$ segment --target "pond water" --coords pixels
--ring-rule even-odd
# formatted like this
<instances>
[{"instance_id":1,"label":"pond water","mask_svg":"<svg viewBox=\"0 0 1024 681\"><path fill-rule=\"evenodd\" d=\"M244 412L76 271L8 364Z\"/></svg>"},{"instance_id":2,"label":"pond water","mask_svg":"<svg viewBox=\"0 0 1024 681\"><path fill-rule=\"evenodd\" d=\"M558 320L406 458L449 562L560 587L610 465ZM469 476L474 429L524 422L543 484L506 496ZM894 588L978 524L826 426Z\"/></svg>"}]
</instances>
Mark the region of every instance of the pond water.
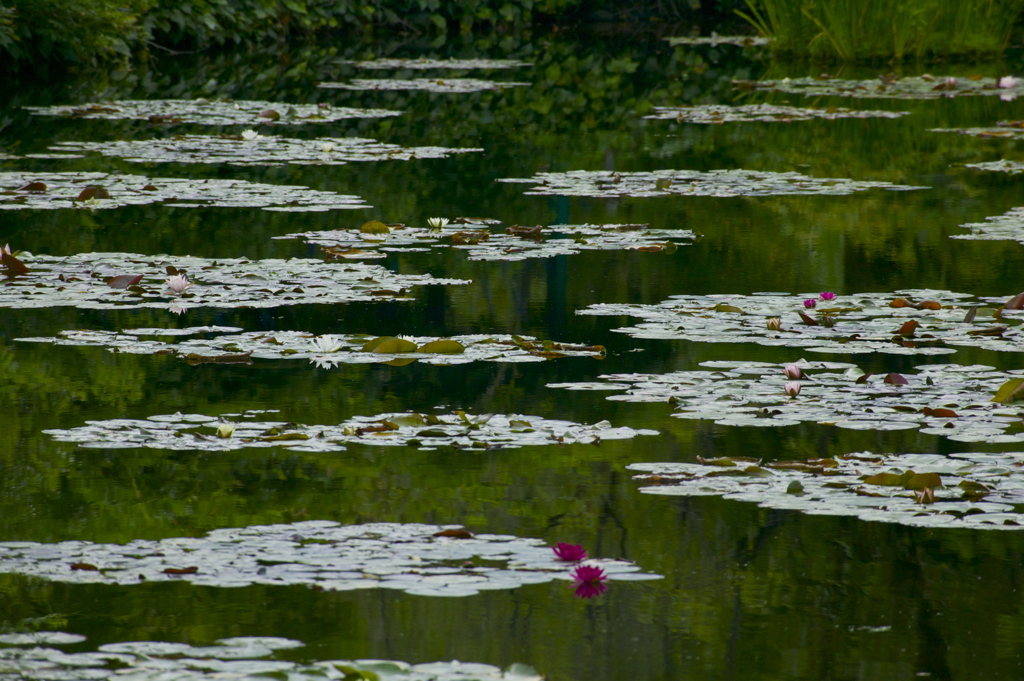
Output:
<instances>
[{"instance_id":1,"label":"pond water","mask_svg":"<svg viewBox=\"0 0 1024 681\"><path fill-rule=\"evenodd\" d=\"M821 76L821 66L775 64L759 46L671 44L648 34L554 34L291 44L270 50L157 58L138 69L43 82L11 82L0 90L0 239L11 246L0 288L0 618L5 633L66 632L6 641L0 678L104 678L127 666L144 679L163 671L316 676L328 660L396 660L424 667L349 665L401 678L515 678L584 679L1018 679L1024 676L1024 540L1019 407L986 400L1020 365L1019 315L994 311L1023 290L1019 223L1003 218L999 240L954 239L1021 206L1022 177L965 165L1024 159L1014 137L950 133L1024 119L1024 97L995 80L1024 70L1020 54L999 63L937 63L905 68L922 97L867 98L733 86L733 81ZM763 319L707 303L708 332L690 332L692 309L660 308L656 334L634 333L629 307L728 294L739 308L769 291L785 329L833 304L838 333L871 300L870 327L893 327L851 355L842 344L772 343ZM796 503L787 485L670 485L698 463L770 477L779 463L817 461L791 478L815 485L815 504ZM802 416L770 427L744 377L774 393L763 405L785 403L781 365L804 360L803 394L790 399ZM545 546L579 544L607 571L606 591L575 597L568 564ZM736 394L698 396L702 418L674 418L686 405L669 394L688 373L730 379ZM813 412L819 393L839 404L862 388L875 390L867 428ZM979 414L1007 439L951 439L941 430L954 409ZM109 116L114 100L199 99L190 109L128 107L136 118ZM940 392L929 376L966 376L922 413L916 397ZM885 307L897 297L940 300L941 313ZM948 479L949 486L907 483L905 462ZM357 62L384 59L516 60L447 64ZM844 393L813 374L824 367L853 387ZM843 80L874 79L878 68L832 73ZM844 487L817 484L838 460ZM730 421L715 424L715 399L729 400ZM108 185L110 198L77 196L88 185ZM897 333L907 314L922 321L917 335ZM179 269L192 284L180 294L167 285ZM386 235L358 231L370 220L392 225ZM25 651L33 644L103 658ZM899 499L890 515L870 484ZM578 314L592 306L622 306L622 314ZM780 108L765 119L748 108L763 102ZM73 104L78 115L27 110ZM650 400L632 398L666 373ZM432 537L460 526L476 537ZM903 482L863 482L883 470ZM457 77L511 85L451 84Z\"/></svg>"}]
</instances>

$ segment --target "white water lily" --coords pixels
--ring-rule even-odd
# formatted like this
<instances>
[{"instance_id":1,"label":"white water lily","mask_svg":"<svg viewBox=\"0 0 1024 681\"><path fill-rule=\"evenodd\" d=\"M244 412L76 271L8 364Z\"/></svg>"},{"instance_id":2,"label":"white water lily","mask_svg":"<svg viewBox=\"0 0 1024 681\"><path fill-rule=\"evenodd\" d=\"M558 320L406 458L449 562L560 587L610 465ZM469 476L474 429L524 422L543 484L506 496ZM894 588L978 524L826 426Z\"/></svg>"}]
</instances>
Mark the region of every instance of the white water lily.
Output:
<instances>
[{"instance_id":1,"label":"white water lily","mask_svg":"<svg viewBox=\"0 0 1024 681\"><path fill-rule=\"evenodd\" d=\"M247 141L253 141L258 139L262 136L255 131L251 129L249 129L242 132L241 135L242 138Z\"/></svg>"},{"instance_id":2,"label":"white water lily","mask_svg":"<svg viewBox=\"0 0 1024 681\"><path fill-rule=\"evenodd\" d=\"M332 353L338 351L341 347L341 343L335 336L329 335L325 335L321 336L317 336L310 340L310 342L316 352L325 353Z\"/></svg>"},{"instance_id":3,"label":"white water lily","mask_svg":"<svg viewBox=\"0 0 1024 681\"><path fill-rule=\"evenodd\" d=\"M998 87L1000 88L1007 89L1016 87L1020 81L1018 79L1012 76L1005 76L1000 78L998 82Z\"/></svg>"},{"instance_id":4,"label":"white water lily","mask_svg":"<svg viewBox=\"0 0 1024 681\"><path fill-rule=\"evenodd\" d=\"M329 369L335 368L341 362L337 359L328 357L318 356L310 359L310 363L315 364L318 368Z\"/></svg>"},{"instance_id":5,"label":"white water lily","mask_svg":"<svg viewBox=\"0 0 1024 681\"><path fill-rule=\"evenodd\" d=\"M332 142L325 142L321 144L321 151L324 153L329 153L333 151L335 147Z\"/></svg>"},{"instance_id":6,"label":"white water lily","mask_svg":"<svg viewBox=\"0 0 1024 681\"><path fill-rule=\"evenodd\" d=\"M231 437L235 431L237 425L229 422L220 424L217 429L217 437L219 438L226 439Z\"/></svg>"},{"instance_id":7,"label":"white water lily","mask_svg":"<svg viewBox=\"0 0 1024 681\"><path fill-rule=\"evenodd\" d=\"M430 226L430 232L435 233L440 232L449 222L448 218L438 217L433 217L428 219L428 223Z\"/></svg>"},{"instance_id":8,"label":"white water lily","mask_svg":"<svg viewBox=\"0 0 1024 681\"><path fill-rule=\"evenodd\" d=\"M183 273L177 274L169 278L166 283L170 292L179 295L193 285L193 282L189 281L186 274Z\"/></svg>"}]
</instances>

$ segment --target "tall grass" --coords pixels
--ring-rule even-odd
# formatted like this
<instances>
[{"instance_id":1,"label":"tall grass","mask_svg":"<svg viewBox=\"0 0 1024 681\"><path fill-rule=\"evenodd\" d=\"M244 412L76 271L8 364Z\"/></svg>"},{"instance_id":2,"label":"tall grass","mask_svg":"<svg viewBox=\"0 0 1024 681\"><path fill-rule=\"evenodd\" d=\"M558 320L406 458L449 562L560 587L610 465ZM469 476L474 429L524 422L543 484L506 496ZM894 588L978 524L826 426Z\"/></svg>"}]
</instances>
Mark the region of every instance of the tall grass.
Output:
<instances>
[{"instance_id":1,"label":"tall grass","mask_svg":"<svg viewBox=\"0 0 1024 681\"><path fill-rule=\"evenodd\" d=\"M748 11L736 11L763 35L774 38L773 51L794 56L836 59L847 61L893 59L931 55L992 54L1001 52L1008 42L1013 25L1024 9L1024 0L745 0Z\"/></svg>"}]
</instances>

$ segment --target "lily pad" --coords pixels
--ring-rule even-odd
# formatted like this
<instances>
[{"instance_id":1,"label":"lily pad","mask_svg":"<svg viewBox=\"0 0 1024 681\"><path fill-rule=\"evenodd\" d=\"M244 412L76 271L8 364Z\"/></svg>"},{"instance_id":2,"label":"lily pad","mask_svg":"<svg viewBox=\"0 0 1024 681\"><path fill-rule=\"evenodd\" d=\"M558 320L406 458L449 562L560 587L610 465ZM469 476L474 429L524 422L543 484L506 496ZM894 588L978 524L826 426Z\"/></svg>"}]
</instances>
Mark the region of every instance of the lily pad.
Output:
<instances>
[{"instance_id":1,"label":"lily pad","mask_svg":"<svg viewBox=\"0 0 1024 681\"><path fill-rule=\"evenodd\" d=\"M588 357L600 359L606 354L604 346L563 343L523 336L478 334L454 336L442 339L434 337L405 337L412 350L384 354L379 348L370 353L364 349L370 336L362 335L330 335L317 337L308 332L286 331L236 333L241 328L204 326L179 329L144 328L116 331L76 329L62 332L56 337L19 338L18 341L52 343L56 345L105 347L113 352L133 354L174 354L189 363L217 363L221 358L245 356L247 360L304 359L324 368L331 368L340 364L387 362L401 358L437 365L465 364L477 361L510 362L539 362L562 357ZM176 339L190 335L203 335L208 337L182 340ZM175 338L170 342L158 337Z\"/></svg>"},{"instance_id":2,"label":"lily pad","mask_svg":"<svg viewBox=\"0 0 1024 681\"><path fill-rule=\"evenodd\" d=\"M257 166L290 164L311 165L341 165L350 162L446 158L452 154L484 151L480 148L403 147L370 139L352 137L304 139L257 135L249 139L236 135L181 135L163 139L125 140L98 142L71 141L59 143L50 148L59 151L94 152L136 163L225 163L238 166Z\"/></svg>"},{"instance_id":3,"label":"lily pad","mask_svg":"<svg viewBox=\"0 0 1024 681\"><path fill-rule=\"evenodd\" d=\"M777 427L809 422L859 430L914 430L963 442L1012 443L1024 441L1024 412L1019 405L1005 405L991 401L997 390L1009 379L1024 376L1024 370L1002 371L983 365L934 364L918 367L917 373L878 375L867 374L851 363L796 361L802 375L798 397L789 397L784 386L791 381L783 372L786 365L757 362L714 361L701 363L710 370L673 372L665 374L613 374L600 377L617 386L627 386L625 394L609 396L610 400L637 402L669 402L677 410L671 415L686 419L709 419L720 425ZM557 383L547 387L573 389L591 389L589 384ZM901 385L894 377L908 381Z\"/></svg>"},{"instance_id":4,"label":"lily pad","mask_svg":"<svg viewBox=\"0 0 1024 681\"><path fill-rule=\"evenodd\" d=\"M585 171L581 170L559 173L547 172L537 173L533 178L507 178L496 180L502 182L537 185L524 194L551 196L578 196L612 198L625 196L636 197L659 197L672 195L725 197L791 195L846 195L874 188L900 191L927 188L893 184L886 182L860 182L848 179L816 178L793 172L780 173L763 171L735 170L714 170L708 172L666 169L646 172Z\"/></svg>"},{"instance_id":5,"label":"lily pad","mask_svg":"<svg viewBox=\"0 0 1024 681\"><path fill-rule=\"evenodd\" d=\"M464 539L437 535L458 526L382 523L344 526L332 521L318 520L295 523L217 529L202 537L182 537L159 540L135 540L125 544L99 544L78 540L49 544L30 542L0 542L0 573L10 573L69 583L97 583L127 586L153 582L183 581L202 586L235 587L254 585L310 585L328 591L386 588L424 596L469 596L483 590L512 589L523 585L570 579L570 571L542 540L481 533ZM611 580L641 570L635 564L622 560L600 559L591 562L601 567ZM96 566L97 570L74 570L71 565L85 563ZM465 565L479 560L487 565Z\"/></svg>"},{"instance_id":6,"label":"lily pad","mask_svg":"<svg viewBox=\"0 0 1024 681\"><path fill-rule=\"evenodd\" d=\"M308 425L260 420L267 412L257 411L219 417L181 413L153 416L147 419L116 419L104 421L88 421L87 425L69 429L44 430L57 441L75 443L86 448L128 448L139 447L174 450L228 451L248 448L285 447L292 450L317 452L346 450L345 445L353 443L382 446L412 446L435 449L442 446L468 450L491 450L555 444L596 444L603 440L629 439L642 435L656 435L657 431L613 427L606 421L591 425L519 415L468 415L463 412L444 415L409 413L388 413L370 417L355 417L337 425ZM228 435L217 430L224 423L234 424Z\"/></svg>"},{"instance_id":7,"label":"lily pad","mask_svg":"<svg viewBox=\"0 0 1024 681\"><path fill-rule=\"evenodd\" d=\"M468 219L435 232L425 228L400 226L386 235L365 236L355 229L343 229L290 234L275 238L296 238L319 245L328 257L342 259L364 259L385 256L386 252L426 248L452 248L465 252L469 261L515 261L575 254L587 250L634 250L648 252L674 252L679 246L688 245L697 237L691 230L650 229L649 224L557 225L526 228L513 225L505 230L497 230L484 223L475 223Z\"/></svg>"},{"instance_id":8,"label":"lily pad","mask_svg":"<svg viewBox=\"0 0 1024 681\"><path fill-rule=\"evenodd\" d=\"M214 179L198 180L179 178L151 178L146 176L92 172L50 172L44 173L0 172L0 210L86 208L94 210L157 203L175 207L257 207L273 211L324 211L338 209L359 209L372 207L356 196L316 190L301 186L264 184L238 180ZM106 190L107 198L80 199L83 189L91 186L100 186ZM25 187L42 184L42 191L26 191Z\"/></svg>"},{"instance_id":9,"label":"lily pad","mask_svg":"<svg viewBox=\"0 0 1024 681\"><path fill-rule=\"evenodd\" d=\"M60 680L111 680L127 678L137 681L165 681L172 678L202 681L226 678L256 681L270 677L301 681L336 679L345 681L387 679L391 681L544 681L531 666L515 663L504 671L492 665L459 661L423 663L414 665L400 661L366 659L358 660L293 661L276 659L277 651L304 647L303 642L287 638L258 636L220 639L214 645L204 646L158 641L132 641L104 644L94 651L69 654L54 648L9 648L0 650L0 668L5 678ZM44 634L84 641L84 636L59 632L39 632ZM51 645L61 645L68 640L39 641Z\"/></svg>"},{"instance_id":10,"label":"lily pad","mask_svg":"<svg viewBox=\"0 0 1024 681\"><path fill-rule=\"evenodd\" d=\"M436 69L459 70L505 69L532 66L532 63L509 59L439 59L417 58L412 59L396 58L381 58L372 60L339 60L337 63L369 70L399 70L403 69L418 70L432 70Z\"/></svg>"},{"instance_id":11,"label":"lily pad","mask_svg":"<svg viewBox=\"0 0 1024 681\"><path fill-rule=\"evenodd\" d=\"M1003 215L987 217L985 222L963 224L959 226L971 230L971 234L964 234L950 235L955 239L982 240L1013 240L1024 244L1024 207L1015 207ZM1024 163L1020 168L1024 171Z\"/></svg>"},{"instance_id":12,"label":"lily pad","mask_svg":"<svg viewBox=\"0 0 1024 681\"><path fill-rule=\"evenodd\" d=\"M633 478L650 486L641 488L641 492L674 496L715 496L756 503L762 507L797 510L806 514L852 516L867 520L927 527L1024 530L1024 514L1019 511L1024 500L1024 473L1019 465L1024 453L957 453L947 456L931 454L881 454L862 452L825 459L761 463L768 476L722 475L724 469L712 462L692 463L645 463L628 465L628 469L643 472ZM798 484L799 493L787 491Z\"/></svg>"},{"instance_id":13,"label":"lily pad","mask_svg":"<svg viewBox=\"0 0 1024 681\"><path fill-rule=\"evenodd\" d=\"M725 35L721 36L713 33L711 36L688 36L670 37L666 38L671 46L685 45L693 46L704 45L710 45L715 46L724 44L743 47L762 46L770 44L773 39L767 37L744 35Z\"/></svg>"},{"instance_id":14,"label":"lily pad","mask_svg":"<svg viewBox=\"0 0 1024 681\"><path fill-rule=\"evenodd\" d=\"M1017 82L1010 88L998 88L999 79L987 77L972 78L939 77L927 75L899 78L884 76L868 80L849 80L827 77L786 78L779 80L733 80L734 86L741 90L772 91L811 96L836 96L860 98L925 99L935 99L958 96L997 96L1009 98L1024 95L1024 80Z\"/></svg>"},{"instance_id":15,"label":"lily pad","mask_svg":"<svg viewBox=\"0 0 1024 681\"><path fill-rule=\"evenodd\" d=\"M461 94L495 90L499 91L513 87L527 86L531 83L519 82L500 82L476 79L462 78L422 78L420 79L353 79L348 82L322 82L317 85L322 88L354 90L361 91L404 91L411 90L450 94Z\"/></svg>"},{"instance_id":16,"label":"lily pad","mask_svg":"<svg viewBox=\"0 0 1024 681\"><path fill-rule=\"evenodd\" d=\"M897 118L910 114L904 111L859 110L835 107L819 108L764 104L731 106L727 105L697 105L677 107L655 107L655 113L644 117L648 119L671 120L682 123L719 124L733 122L789 122L819 119L833 120L847 118Z\"/></svg>"},{"instance_id":17,"label":"lily pad","mask_svg":"<svg viewBox=\"0 0 1024 681\"><path fill-rule=\"evenodd\" d=\"M1014 352L1024 351L1024 331L1019 313L1001 310L998 321L993 316L1006 299L974 298L967 294L935 290L915 289L884 293L866 293L838 296L834 300L818 301L813 309L805 307L803 300L817 300L817 294L756 293L752 295L676 295L657 305L625 304L594 304L576 312L583 315L638 317L642 323L613 330L636 338L683 340L713 343L751 342L767 346L804 348L812 352L849 354L872 353L915 355L952 354L955 346ZM778 320L778 328L774 328L773 319ZM912 328L904 329L909 321Z\"/></svg>"},{"instance_id":18,"label":"lily pad","mask_svg":"<svg viewBox=\"0 0 1024 681\"><path fill-rule=\"evenodd\" d=\"M20 259L30 269L29 273L0 281L0 308L40 308L66 306L94 309L134 308L257 307L378 300L410 300L409 288L416 286L469 284L468 280L440 279L428 275L401 275L376 265L357 263L333 264L311 259L282 259L250 260L243 258L213 260L189 256L154 256L124 253L87 253L60 257L22 253ZM167 266L187 272L192 285L182 295L173 294L167 289ZM105 280L126 272L144 275L140 283L125 290L111 288Z\"/></svg>"},{"instance_id":19,"label":"lily pad","mask_svg":"<svg viewBox=\"0 0 1024 681\"><path fill-rule=\"evenodd\" d=\"M35 115L54 116L82 119L120 120L125 119L144 120L157 125L195 124L202 125L297 125L313 123L326 123L349 119L388 117L402 115L401 111L336 107L325 104L290 104L277 102L219 99L173 100L122 100L90 104L23 107ZM277 117L272 116L269 112L277 113Z\"/></svg>"},{"instance_id":20,"label":"lily pad","mask_svg":"<svg viewBox=\"0 0 1024 681\"><path fill-rule=\"evenodd\" d=\"M1002 159L997 161L988 162L970 163L964 164L964 167L985 171L1004 172L1011 174L1016 174L1024 172L1024 162Z\"/></svg>"},{"instance_id":21,"label":"lily pad","mask_svg":"<svg viewBox=\"0 0 1024 681\"><path fill-rule=\"evenodd\" d=\"M1001 122L995 127L939 128L930 129L931 132L949 132L981 138L1019 140L1024 139L1024 129L1017 120L1012 122Z\"/></svg>"}]
</instances>

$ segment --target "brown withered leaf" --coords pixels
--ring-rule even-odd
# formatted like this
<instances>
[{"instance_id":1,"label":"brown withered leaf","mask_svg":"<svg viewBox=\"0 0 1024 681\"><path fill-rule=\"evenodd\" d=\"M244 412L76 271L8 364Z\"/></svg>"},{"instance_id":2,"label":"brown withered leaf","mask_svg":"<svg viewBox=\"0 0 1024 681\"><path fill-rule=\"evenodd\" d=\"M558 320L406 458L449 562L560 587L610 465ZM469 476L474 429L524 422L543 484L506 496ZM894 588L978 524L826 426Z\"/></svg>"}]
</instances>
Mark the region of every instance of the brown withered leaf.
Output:
<instances>
[{"instance_id":1,"label":"brown withered leaf","mask_svg":"<svg viewBox=\"0 0 1024 681\"><path fill-rule=\"evenodd\" d=\"M1008 309L1015 310L1024 308L1024 292L1018 294L1009 300L1003 305L1004 309Z\"/></svg>"},{"instance_id":2,"label":"brown withered leaf","mask_svg":"<svg viewBox=\"0 0 1024 681\"><path fill-rule=\"evenodd\" d=\"M448 529L433 534L434 537L444 537L460 539L469 539L473 538L473 534L467 530L461 529Z\"/></svg>"},{"instance_id":3,"label":"brown withered leaf","mask_svg":"<svg viewBox=\"0 0 1024 681\"><path fill-rule=\"evenodd\" d=\"M20 275L28 273L30 270L26 265L13 255L8 253L4 250L0 250L0 263L7 269L7 273L11 275Z\"/></svg>"},{"instance_id":4,"label":"brown withered leaf","mask_svg":"<svg viewBox=\"0 0 1024 681\"><path fill-rule=\"evenodd\" d=\"M924 415L933 417L944 418L957 418L958 414L953 410L946 408L936 408L924 407L921 411Z\"/></svg>"},{"instance_id":5,"label":"brown withered leaf","mask_svg":"<svg viewBox=\"0 0 1024 681\"><path fill-rule=\"evenodd\" d=\"M907 379L900 374L895 372L890 372L892 373L887 374L883 380L884 383L892 385L908 385L909 383Z\"/></svg>"},{"instance_id":6,"label":"brown withered leaf","mask_svg":"<svg viewBox=\"0 0 1024 681\"><path fill-rule=\"evenodd\" d=\"M799 315L804 324L811 326L816 326L820 325L819 322L803 312L798 312Z\"/></svg>"},{"instance_id":7,"label":"brown withered leaf","mask_svg":"<svg viewBox=\"0 0 1024 681\"><path fill-rule=\"evenodd\" d=\"M869 378L869 377L873 375L873 372L867 372L861 376L856 379L855 384L865 384Z\"/></svg>"},{"instance_id":8,"label":"brown withered leaf","mask_svg":"<svg viewBox=\"0 0 1024 681\"><path fill-rule=\"evenodd\" d=\"M194 574L198 573L198 566L191 566L184 568L165 568L162 572L169 575L185 575Z\"/></svg>"},{"instance_id":9,"label":"brown withered leaf","mask_svg":"<svg viewBox=\"0 0 1024 681\"><path fill-rule=\"evenodd\" d=\"M252 361L250 357L253 351L248 351L243 353L216 355L202 355L195 353L190 353L184 358L186 363L192 366L203 364L242 364L251 365Z\"/></svg>"},{"instance_id":10,"label":"brown withered leaf","mask_svg":"<svg viewBox=\"0 0 1024 681\"><path fill-rule=\"evenodd\" d=\"M125 274L107 278L104 282L112 288L119 289L126 289L139 283L142 279L143 275L137 275Z\"/></svg>"},{"instance_id":11,"label":"brown withered leaf","mask_svg":"<svg viewBox=\"0 0 1024 681\"><path fill-rule=\"evenodd\" d=\"M18 191L33 192L47 192L47 185L40 181L33 181L18 189Z\"/></svg>"},{"instance_id":12,"label":"brown withered leaf","mask_svg":"<svg viewBox=\"0 0 1024 681\"><path fill-rule=\"evenodd\" d=\"M83 562L70 564L70 568L73 570L95 571L99 571L98 567L92 564Z\"/></svg>"},{"instance_id":13,"label":"brown withered leaf","mask_svg":"<svg viewBox=\"0 0 1024 681\"><path fill-rule=\"evenodd\" d=\"M521 227L517 225L513 225L506 228L506 233L510 235L532 240L540 240L543 238L542 227L541 225L537 225L531 228L527 227Z\"/></svg>"},{"instance_id":14,"label":"brown withered leaf","mask_svg":"<svg viewBox=\"0 0 1024 681\"><path fill-rule=\"evenodd\" d=\"M104 187L96 185L97 186L89 186L81 191L77 199L79 201L87 201L93 199L110 199L111 197L108 191Z\"/></svg>"},{"instance_id":15,"label":"brown withered leaf","mask_svg":"<svg viewBox=\"0 0 1024 681\"><path fill-rule=\"evenodd\" d=\"M912 319L902 324L900 328L894 332L901 336L912 336L920 325L919 321Z\"/></svg>"}]
</instances>

